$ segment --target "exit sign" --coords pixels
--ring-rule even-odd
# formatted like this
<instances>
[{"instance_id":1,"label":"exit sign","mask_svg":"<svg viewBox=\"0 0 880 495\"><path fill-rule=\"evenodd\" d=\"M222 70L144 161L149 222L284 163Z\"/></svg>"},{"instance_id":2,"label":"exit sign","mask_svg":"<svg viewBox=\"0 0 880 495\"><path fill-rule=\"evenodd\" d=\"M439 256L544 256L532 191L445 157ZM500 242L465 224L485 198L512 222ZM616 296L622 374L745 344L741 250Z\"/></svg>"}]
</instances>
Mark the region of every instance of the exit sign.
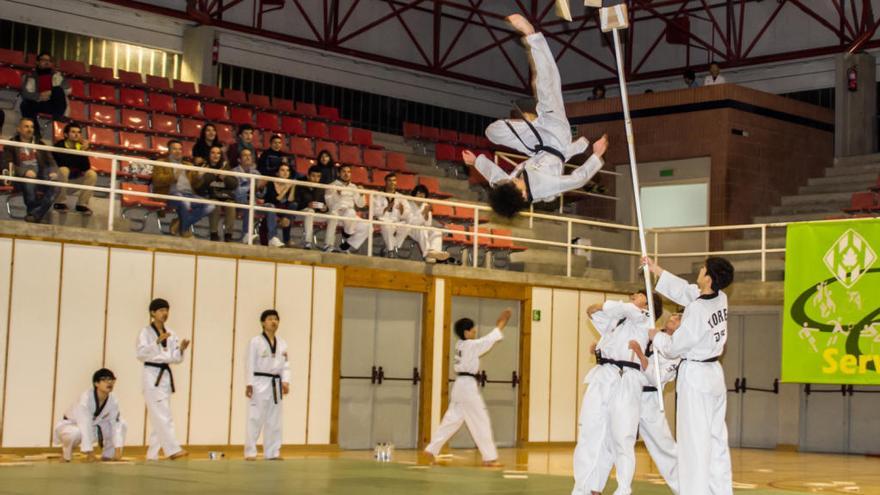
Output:
<instances>
[{"instance_id":1,"label":"exit sign","mask_svg":"<svg viewBox=\"0 0 880 495\"><path fill-rule=\"evenodd\" d=\"M536 309L532 311L532 321L540 321L541 319L541 310L537 309Z\"/></svg>"},{"instance_id":2,"label":"exit sign","mask_svg":"<svg viewBox=\"0 0 880 495\"><path fill-rule=\"evenodd\" d=\"M660 177L671 177L675 174L673 169L663 169L665 170L660 170Z\"/></svg>"}]
</instances>

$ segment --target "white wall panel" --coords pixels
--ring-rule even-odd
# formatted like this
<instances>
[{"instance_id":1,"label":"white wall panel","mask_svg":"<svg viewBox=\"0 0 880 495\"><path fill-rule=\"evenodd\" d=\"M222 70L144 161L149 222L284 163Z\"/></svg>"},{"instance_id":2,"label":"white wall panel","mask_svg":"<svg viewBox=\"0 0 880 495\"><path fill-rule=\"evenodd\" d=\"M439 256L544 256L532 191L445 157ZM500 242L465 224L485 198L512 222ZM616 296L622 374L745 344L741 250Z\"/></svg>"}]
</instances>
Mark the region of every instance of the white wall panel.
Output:
<instances>
[{"instance_id":1,"label":"white wall panel","mask_svg":"<svg viewBox=\"0 0 880 495\"><path fill-rule=\"evenodd\" d=\"M230 411L230 389L232 368L233 330L235 303L235 292L236 260L227 258L199 257L197 262L196 295L193 335L192 366L192 376L190 398L189 436L188 443L195 445L220 445L228 442Z\"/></svg>"},{"instance_id":2,"label":"white wall panel","mask_svg":"<svg viewBox=\"0 0 880 495\"><path fill-rule=\"evenodd\" d=\"M284 399L283 444L306 444L306 426L308 410L311 330L312 324L312 296L313 268L309 266L282 264L277 264L275 306L280 315L279 335L288 342L288 357L291 373L290 395Z\"/></svg>"},{"instance_id":3,"label":"white wall panel","mask_svg":"<svg viewBox=\"0 0 880 495\"><path fill-rule=\"evenodd\" d=\"M52 406L57 327L60 270L61 266L61 244L26 240L16 240L14 267L12 275L12 297L10 309L9 344L5 405L3 447L49 446L52 426Z\"/></svg>"},{"instance_id":4,"label":"white wall panel","mask_svg":"<svg viewBox=\"0 0 880 495\"><path fill-rule=\"evenodd\" d=\"M0 385L3 385L6 369L6 351L9 308L10 281L12 266L12 262L13 240L8 238L0 238ZM0 386L0 419L3 417L4 398L5 390ZM2 425L0 425L0 438L2 438Z\"/></svg>"},{"instance_id":5,"label":"white wall panel","mask_svg":"<svg viewBox=\"0 0 880 495\"><path fill-rule=\"evenodd\" d=\"M231 397L232 405L230 444L243 444L247 414L247 400L245 394L245 371L246 353L250 340L261 333L259 317L263 310L274 307L274 297L275 263L244 260L238 260L238 266L236 311L235 320L232 383L233 384Z\"/></svg>"},{"instance_id":6,"label":"white wall panel","mask_svg":"<svg viewBox=\"0 0 880 495\"><path fill-rule=\"evenodd\" d=\"M109 247L65 244L63 248L57 366L55 374L55 394L53 420L58 420L83 391L91 388L91 377L94 371L103 366L106 293Z\"/></svg>"},{"instance_id":7,"label":"white wall panel","mask_svg":"<svg viewBox=\"0 0 880 495\"><path fill-rule=\"evenodd\" d=\"M579 293L574 290L553 290L553 297L550 386L550 413L549 442L569 442L575 440L575 433L577 405L576 406L578 359L578 319Z\"/></svg>"},{"instance_id":8,"label":"white wall panel","mask_svg":"<svg viewBox=\"0 0 880 495\"><path fill-rule=\"evenodd\" d=\"M192 340L194 303L195 269L196 258L192 255L159 252L154 255L153 298L164 298L171 304L167 324L168 328L175 332L179 338ZM171 405L176 437L180 443L186 443L189 409L190 379L192 363L191 355L192 346L184 352L182 363L170 365L174 376L175 392L171 397ZM150 427L148 423L147 434L150 435Z\"/></svg>"},{"instance_id":9,"label":"white wall panel","mask_svg":"<svg viewBox=\"0 0 880 495\"><path fill-rule=\"evenodd\" d=\"M330 424L332 408L334 349L336 301L336 268L315 267L314 272L314 287L311 356L310 362L311 370L309 392L309 402L307 440L308 444L328 444L330 440Z\"/></svg>"},{"instance_id":10,"label":"white wall panel","mask_svg":"<svg viewBox=\"0 0 880 495\"><path fill-rule=\"evenodd\" d=\"M583 396L586 390L586 385L584 379L589 371L595 366L595 358L590 352L591 344L598 343L599 335L593 326L587 314L587 310L591 305L605 302L605 293L581 291L579 295L580 300L577 318L578 324L578 366L577 375L578 381L577 404L577 413L579 416ZM574 422L577 423L577 415Z\"/></svg>"},{"instance_id":11,"label":"white wall panel","mask_svg":"<svg viewBox=\"0 0 880 495\"><path fill-rule=\"evenodd\" d=\"M114 392L119 402L122 414L128 423L126 445L144 445L145 421L145 406L142 393L142 363L136 359L136 344L138 335L142 328L150 324L148 308L151 298L153 254L146 251L112 248L110 252L110 269L107 300L106 337L104 366L114 371L117 377L117 383Z\"/></svg>"},{"instance_id":12,"label":"white wall panel","mask_svg":"<svg viewBox=\"0 0 880 495\"><path fill-rule=\"evenodd\" d=\"M544 288L532 288L532 310L538 310L542 313L540 321L531 321L531 337L529 383L529 433L528 442L547 442L549 438L550 400L550 363L553 299L552 289Z\"/></svg>"},{"instance_id":13,"label":"white wall panel","mask_svg":"<svg viewBox=\"0 0 880 495\"><path fill-rule=\"evenodd\" d=\"M442 388L443 382L446 378L443 372L444 338L445 290L445 279L435 279L434 319L433 357L432 380L431 415L431 436L433 436L441 420L442 410L441 411L442 401Z\"/></svg>"}]
</instances>

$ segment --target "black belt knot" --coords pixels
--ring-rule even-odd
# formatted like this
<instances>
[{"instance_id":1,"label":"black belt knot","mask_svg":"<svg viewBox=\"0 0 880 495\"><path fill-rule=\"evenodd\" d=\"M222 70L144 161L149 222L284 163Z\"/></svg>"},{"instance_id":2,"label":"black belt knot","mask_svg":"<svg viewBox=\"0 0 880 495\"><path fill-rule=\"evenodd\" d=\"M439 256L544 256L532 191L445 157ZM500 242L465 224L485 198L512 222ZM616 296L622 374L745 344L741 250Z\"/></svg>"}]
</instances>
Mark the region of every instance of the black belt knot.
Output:
<instances>
[{"instance_id":1,"label":"black belt knot","mask_svg":"<svg viewBox=\"0 0 880 495\"><path fill-rule=\"evenodd\" d=\"M599 365L610 364L619 367L621 371L625 368L630 368L638 370L641 370L641 366L634 362L620 360L616 360L597 356L597 364Z\"/></svg>"},{"instance_id":2,"label":"black belt knot","mask_svg":"<svg viewBox=\"0 0 880 495\"><path fill-rule=\"evenodd\" d=\"M154 386L158 387L165 372L169 375L171 390L173 394L175 392L175 388L173 375L172 371L170 367L167 363L161 363L145 362L143 366L157 368L160 370L156 380Z\"/></svg>"},{"instance_id":3,"label":"black belt knot","mask_svg":"<svg viewBox=\"0 0 880 495\"><path fill-rule=\"evenodd\" d=\"M559 158L565 164L565 157L562 152L551 147L543 145L537 145L534 149L535 152L545 151Z\"/></svg>"},{"instance_id":4,"label":"black belt knot","mask_svg":"<svg viewBox=\"0 0 880 495\"><path fill-rule=\"evenodd\" d=\"M642 391L645 392L656 392L658 391L657 387L651 386L643 386Z\"/></svg>"},{"instance_id":5,"label":"black belt knot","mask_svg":"<svg viewBox=\"0 0 880 495\"><path fill-rule=\"evenodd\" d=\"M259 376L263 377L272 378L273 403L277 404L279 399L278 396L280 395L283 401L283 394L281 382L282 379L280 375L268 373L258 372L254 372L254 376ZM277 387L275 386L277 381Z\"/></svg>"}]
</instances>

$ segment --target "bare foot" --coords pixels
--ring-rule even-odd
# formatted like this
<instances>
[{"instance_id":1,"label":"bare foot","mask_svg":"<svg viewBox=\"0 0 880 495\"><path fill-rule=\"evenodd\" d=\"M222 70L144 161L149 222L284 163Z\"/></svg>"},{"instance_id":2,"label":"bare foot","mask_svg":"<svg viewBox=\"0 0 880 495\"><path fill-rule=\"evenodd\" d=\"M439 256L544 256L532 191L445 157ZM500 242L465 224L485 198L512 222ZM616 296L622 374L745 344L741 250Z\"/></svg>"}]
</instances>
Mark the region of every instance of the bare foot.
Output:
<instances>
[{"instance_id":1,"label":"bare foot","mask_svg":"<svg viewBox=\"0 0 880 495\"><path fill-rule=\"evenodd\" d=\"M183 458L189 456L189 452L185 450L182 450L170 456L169 457L170 460L175 460Z\"/></svg>"},{"instance_id":2,"label":"bare foot","mask_svg":"<svg viewBox=\"0 0 880 495\"><path fill-rule=\"evenodd\" d=\"M513 14L507 17L507 21L511 23L516 30L527 36L535 33L534 27L532 25L526 18L519 14Z\"/></svg>"},{"instance_id":3,"label":"bare foot","mask_svg":"<svg viewBox=\"0 0 880 495\"><path fill-rule=\"evenodd\" d=\"M256 457L245 457L244 460L247 461L256 461Z\"/></svg>"},{"instance_id":4,"label":"bare foot","mask_svg":"<svg viewBox=\"0 0 880 495\"><path fill-rule=\"evenodd\" d=\"M501 463L497 460L494 460L490 461L483 461L482 465L483 467L492 468L498 468L503 467L503 464Z\"/></svg>"}]
</instances>

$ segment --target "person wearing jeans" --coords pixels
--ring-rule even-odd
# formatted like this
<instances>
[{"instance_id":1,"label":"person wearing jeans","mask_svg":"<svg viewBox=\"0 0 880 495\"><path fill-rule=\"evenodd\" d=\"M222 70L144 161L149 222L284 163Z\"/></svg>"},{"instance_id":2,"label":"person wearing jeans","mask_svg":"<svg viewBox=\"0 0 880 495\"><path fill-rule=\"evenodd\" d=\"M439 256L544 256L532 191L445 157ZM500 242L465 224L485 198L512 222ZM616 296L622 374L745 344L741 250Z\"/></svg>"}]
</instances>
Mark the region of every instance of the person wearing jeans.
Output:
<instances>
[{"instance_id":1,"label":"person wearing jeans","mask_svg":"<svg viewBox=\"0 0 880 495\"><path fill-rule=\"evenodd\" d=\"M209 215L214 208L213 205L183 200L173 202L179 217L171 224L171 233L175 235L179 234L183 237L192 237L192 226L205 217ZM172 188L172 194L179 197L204 199L197 195L194 191L200 187L200 183L204 178L204 173L178 169L174 169L175 181ZM168 162L189 165L191 164L182 161L183 150L181 141L171 140L168 144L169 149Z\"/></svg>"},{"instance_id":2,"label":"person wearing jeans","mask_svg":"<svg viewBox=\"0 0 880 495\"><path fill-rule=\"evenodd\" d=\"M20 147L6 146L3 152L3 167L7 174L31 179L58 180L58 168L51 152ZM58 193L57 188L38 184L17 182L14 187L22 193L27 212L25 220L32 223L38 223L42 221L52 206ZM19 123L18 132L11 140L25 143L38 144L46 144L35 138L35 124L33 119L22 117Z\"/></svg>"},{"instance_id":3,"label":"person wearing jeans","mask_svg":"<svg viewBox=\"0 0 880 495\"><path fill-rule=\"evenodd\" d=\"M236 172L259 175L259 171L254 167L254 155L249 149L245 148L239 152L239 164L232 170ZM249 205L250 191L252 179L244 177L237 177L238 181L238 185L234 193L235 201L240 204ZM246 244L252 239L254 235L251 228L248 211L247 209L242 209L243 215L243 224L242 231L243 233L242 242ZM265 187L265 181L256 181L256 192Z\"/></svg>"}]
</instances>

